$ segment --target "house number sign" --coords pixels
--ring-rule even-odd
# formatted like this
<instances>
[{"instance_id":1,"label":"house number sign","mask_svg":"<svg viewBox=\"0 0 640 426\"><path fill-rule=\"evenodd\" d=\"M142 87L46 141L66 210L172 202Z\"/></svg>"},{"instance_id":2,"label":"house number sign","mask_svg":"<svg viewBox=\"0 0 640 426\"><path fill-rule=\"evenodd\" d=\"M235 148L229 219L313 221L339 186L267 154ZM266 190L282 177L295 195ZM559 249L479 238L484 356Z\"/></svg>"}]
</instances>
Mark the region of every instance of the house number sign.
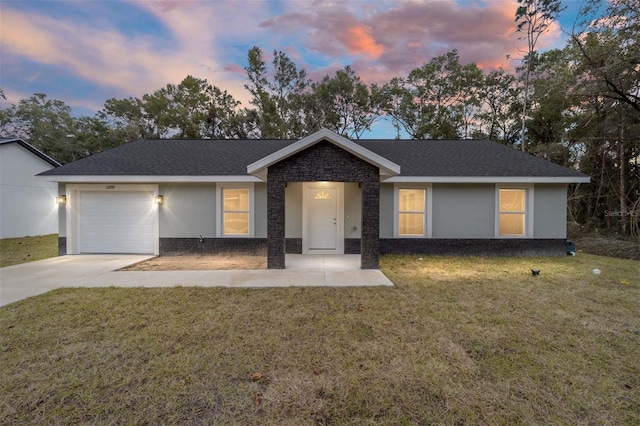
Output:
<instances>
[{"instance_id":1,"label":"house number sign","mask_svg":"<svg viewBox=\"0 0 640 426\"><path fill-rule=\"evenodd\" d=\"M106 185L105 188L107 190L115 190L116 188L116 186L114 185Z\"/></svg>"}]
</instances>

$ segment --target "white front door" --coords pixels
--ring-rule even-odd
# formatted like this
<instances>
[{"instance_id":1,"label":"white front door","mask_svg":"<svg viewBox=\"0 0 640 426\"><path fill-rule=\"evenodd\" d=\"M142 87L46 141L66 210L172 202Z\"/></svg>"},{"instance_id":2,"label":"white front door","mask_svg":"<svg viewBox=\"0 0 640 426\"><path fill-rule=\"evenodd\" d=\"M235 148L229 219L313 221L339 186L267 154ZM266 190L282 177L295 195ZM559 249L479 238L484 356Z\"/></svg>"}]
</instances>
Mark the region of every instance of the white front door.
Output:
<instances>
[{"instance_id":1,"label":"white front door","mask_svg":"<svg viewBox=\"0 0 640 426\"><path fill-rule=\"evenodd\" d=\"M305 218L303 241L303 252L307 254L340 254L344 253L342 213L342 183L310 183L305 186L305 210L304 214Z\"/></svg>"}]
</instances>

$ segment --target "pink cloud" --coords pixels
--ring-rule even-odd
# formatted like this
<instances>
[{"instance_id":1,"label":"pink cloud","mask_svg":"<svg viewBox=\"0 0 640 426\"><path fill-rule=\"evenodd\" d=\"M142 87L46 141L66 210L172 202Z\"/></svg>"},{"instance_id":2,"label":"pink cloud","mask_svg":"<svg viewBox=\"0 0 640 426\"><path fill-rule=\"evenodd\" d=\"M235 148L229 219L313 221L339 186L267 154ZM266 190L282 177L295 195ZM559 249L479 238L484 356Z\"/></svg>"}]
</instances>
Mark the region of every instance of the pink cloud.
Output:
<instances>
[{"instance_id":1,"label":"pink cloud","mask_svg":"<svg viewBox=\"0 0 640 426\"><path fill-rule=\"evenodd\" d=\"M385 77L405 74L434 57L456 48L463 62L476 62L480 67L513 69L514 63L507 60L507 55L516 58L523 56L523 44L515 33L515 12L518 5L516 0L495 0L462 4L452 0L435 1L398 1L390 3L391 7L382 7L382 3L366 3L373 5L364 14L358 4L346 2L333 3L320 1L313 8L296 5L297 9L262 22L260 26L275 33L298 31L309 48L328 57L342 57L344 62L358 63L361 68L354 69L372 82L382 82ZM549 33L541 39L540 48L548 47L559 35L559 26L554 23Z\"/></svg>"},{"instance_id":2,"label":"pink cloud","mask_svg":"<svg viewBox=\"0 0 640 426\"><path fill-rule=\"evenodd\" d=\"M350 53L355 54L363 53L371 58L376 59L384 52L384 46L376 42L371 33L371 27L363 25L359 25L354 27L347 29L346 33L338 35L338 36L349 49Z\"/></svg>"},{"instance_id":3,"label":"pink cloud","mask_svg":"<svg viewBox=\"0 0 640 426\"><path fill-rule=\"evenodd\" d=\"M239 74L243 76L244 76L246 75L246 71L241 65L231 63L224 66L223 66L222 70L225 72Z\"/></svg>"}]
</instances>

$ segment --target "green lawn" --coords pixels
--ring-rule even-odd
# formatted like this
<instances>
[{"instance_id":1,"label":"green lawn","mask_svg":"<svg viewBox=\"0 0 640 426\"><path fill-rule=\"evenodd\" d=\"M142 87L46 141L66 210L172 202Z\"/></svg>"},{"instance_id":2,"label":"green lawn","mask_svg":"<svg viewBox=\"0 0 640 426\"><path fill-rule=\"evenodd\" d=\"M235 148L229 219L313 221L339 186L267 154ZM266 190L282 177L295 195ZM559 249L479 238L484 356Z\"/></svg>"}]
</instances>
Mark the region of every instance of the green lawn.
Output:
<instances>
[{"instance_id":1,"label":"green lawn","mask_svg":"<svg viewBox=\"0 0 640 426\"><path fill-rule=\"evenodd\" d=\"M579 254L569 258L468 258L383 256L381 269L398 285L394 288L164 289L63 289L0 308L0 424L253 424L257 425L368 424L640 424L640 262ZM541 269L540 277L531 277L530 268ZM593 275L592 268L601 268L601 275Z\"/></svg>"},{"instance_id":2,"label":"green lawn","mask_svg":"<svg viewBox=\"0 0 640 426\"><path fill-rule=\"evenodd\" d=\"M0 239L0 267L4 267L22 263L54 257L58 255L58 234L50 234L41 236Z\"/></svg>"}]
</instances>

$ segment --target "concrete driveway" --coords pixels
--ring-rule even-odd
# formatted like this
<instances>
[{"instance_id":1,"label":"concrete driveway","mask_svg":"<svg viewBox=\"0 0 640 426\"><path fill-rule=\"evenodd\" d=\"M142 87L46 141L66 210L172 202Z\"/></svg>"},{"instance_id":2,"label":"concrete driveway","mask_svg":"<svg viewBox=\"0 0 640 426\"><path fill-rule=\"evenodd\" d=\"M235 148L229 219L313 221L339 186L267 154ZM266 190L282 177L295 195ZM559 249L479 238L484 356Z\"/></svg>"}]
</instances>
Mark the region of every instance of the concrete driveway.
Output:
<instances>
[{"instance_id":1,"label":"concrete driveway","mask_svg":"<svg viewBox=\"0 0 640 426\"><path fill-rule=\"evenodd\" d=\"M110 278L114 270L154 257L146 255L79 255L77 256L64 256L0 268L0 306L63 287L85 287L97 282L107 282L111 280L116 284L118 280Z\"/></svg>"},{"instance_id":2,"label":"concrete driveway","mask_svg":"<svg viewBox=\"0 0 640 426\"><path fill-rule=\"evenodd\" d=\"M41 294L57 288L70 287L171 287L178 286L239 287L336 286L393 286L392 282L378 270L359 270L360 255L286 255L286 270L254 270L147 271L116 271L120 268L155 257L146 255L67 255L23 264L0 268L0 306Z\"/></svg>"}]
</instances>

